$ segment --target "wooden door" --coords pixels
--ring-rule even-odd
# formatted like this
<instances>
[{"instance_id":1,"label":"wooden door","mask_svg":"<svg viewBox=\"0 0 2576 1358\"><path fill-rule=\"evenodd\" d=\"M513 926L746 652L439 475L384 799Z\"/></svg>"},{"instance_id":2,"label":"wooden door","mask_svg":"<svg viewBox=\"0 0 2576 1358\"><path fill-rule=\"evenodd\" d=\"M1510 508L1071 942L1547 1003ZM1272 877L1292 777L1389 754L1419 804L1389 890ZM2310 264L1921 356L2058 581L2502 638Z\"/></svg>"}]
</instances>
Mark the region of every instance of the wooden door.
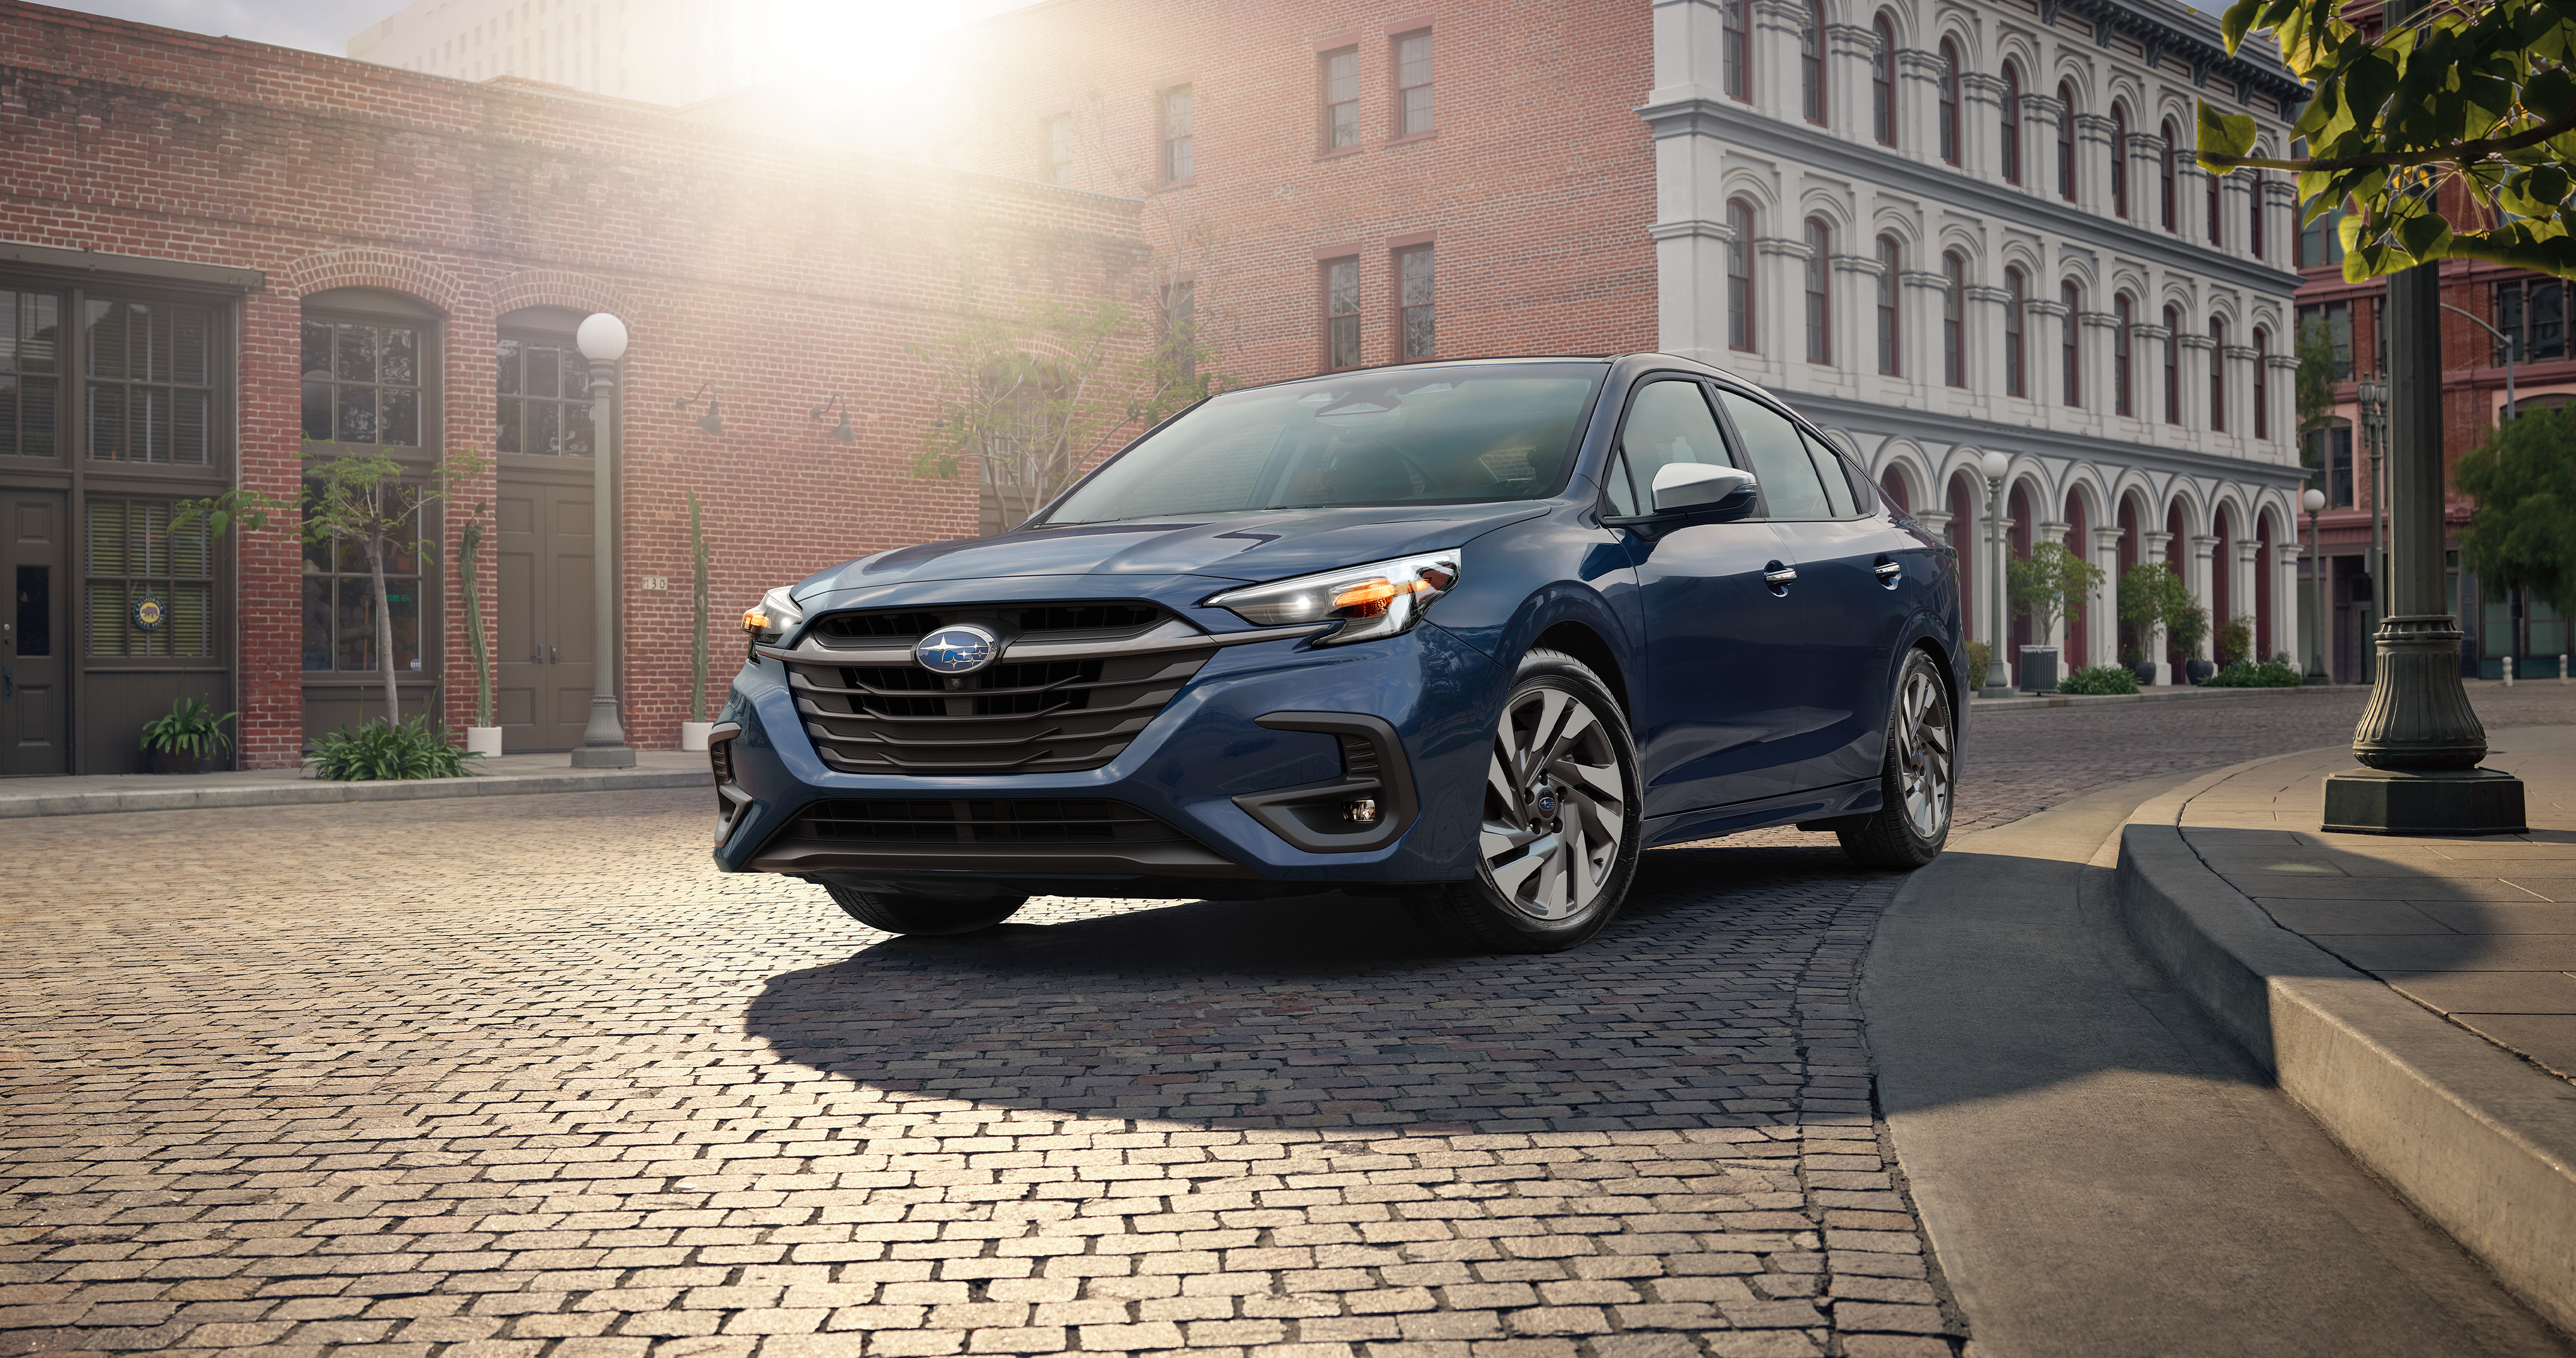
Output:
<instances>
[{"instance_id":1,"label":"wooden door","mask_svg":"<svg viewBox=\"0 0 2576 1358\"><path fill-rule=\"evenodd\" d=\"M593 679L592 491L589 486L505 479L496 498L498 596L496 625L499 680L496 705L506 753L568 750L579 746L588 718Z\"/></svg>"},{"instance_id":2,"label":"wooden door","mask_svg":"<svg viewBox=\"0 0 2576 1358\"><path fill-rule=\"evenodd\" d=\"M66 497L62 491L0 491L0 586L9 592L0 602L0 776L67 774L66 655L74 642L66 600L68 588Z\"/></svg>"}]
</instances>

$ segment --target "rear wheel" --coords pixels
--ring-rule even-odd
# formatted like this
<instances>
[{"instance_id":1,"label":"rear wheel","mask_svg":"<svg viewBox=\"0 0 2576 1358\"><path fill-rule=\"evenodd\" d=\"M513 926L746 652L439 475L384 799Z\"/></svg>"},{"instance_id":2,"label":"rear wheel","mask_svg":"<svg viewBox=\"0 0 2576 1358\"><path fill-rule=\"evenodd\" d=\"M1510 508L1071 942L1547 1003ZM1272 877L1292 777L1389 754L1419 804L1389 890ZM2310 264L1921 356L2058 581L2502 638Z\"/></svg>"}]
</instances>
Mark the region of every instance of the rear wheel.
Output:
<instances>
[{"instance_id":1,"label":"rear wheel","mask_svg":"<svg viewBox=\"0 0 2576 1358\"><path fill-rule=\"evenodd\" d=\"M826 883L825 888L835 902L852 918L871 927L893 933L935 935L966 933L993 926L1016 912L1028 899L1024 896L1004 896L962 900L950 900L877 891L867 891Z\"/></svg>"},{"instance_id":2,"label":"rear wheel","mask_svg":"<svg viewBox=\"0 0 2576 1358\"><path fill-rule=\"evenodd\" d=\"M1900 674L1890 716L1882 774L1882 808L1854 825L1836 830L1842 846L1854 860L1868 866L1910 870L1930 863L1944 847L1952 819L1956 774L1955 727L1949 689L1939 669L1923 650L1911 650Z\"/></svg>"},{"instance_id":3,"label":"rear wheel","mask_svg":"<svg viewBox=\"0 0 2576 1358\"><path fill-rule=\"evenodd\" d=\"M1615 701L1596 675L1570 656L1542 649L1525 656L1495 727L1482 799L1476 878L1415 899L1414 914L1431 930L1456 945L1490 951L1541 953L1573 948L1595 935L1615 916L1634 876L1641 835L1639 765L1630 735Z\"/></svg>"}]
</instances>

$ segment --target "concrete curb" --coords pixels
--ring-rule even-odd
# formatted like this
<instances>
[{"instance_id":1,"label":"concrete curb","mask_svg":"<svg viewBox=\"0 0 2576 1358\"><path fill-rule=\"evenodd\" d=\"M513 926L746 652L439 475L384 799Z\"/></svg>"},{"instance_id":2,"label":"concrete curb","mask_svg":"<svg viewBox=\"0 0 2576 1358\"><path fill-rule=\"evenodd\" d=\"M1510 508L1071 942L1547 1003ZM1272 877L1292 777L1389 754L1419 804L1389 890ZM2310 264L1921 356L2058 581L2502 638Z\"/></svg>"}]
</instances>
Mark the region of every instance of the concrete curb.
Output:
<instances>
[{"instance_id":1,"label":"concrete curb","mask_svg":"<svg viewBox=\"0 0 2576 1358\"><path fill-rule=\"evenodd\" d=\"M2174 980L2244 1047L2346 1149L2489 1267L2509 1289L2561 1327L2576 1331L2576 1092L2282 928L2199 859L2177 825L2188 799L2224 778L2272 760L2256 760L2207 775L2140 806L2122 830L2115 891L2128 929Z\"/></svg>"},{"instance_id":2,"label":"concrete curb","mask_svg":"<svg viewBox=\"0 0 2576 1358\"><path fill-rule=\"evenodd\" d=\"M494 796L708 787L708 775L703 769L683 770L576 770L542 775L510 774L462 778L340 783L305 778L191 787L0 795L0 819L145 811L290 806Z\"/></svg>"},{"instance_id":3,"label":"concrete curb","mask_svg":"<svg viewBox=\"0 0 2576 1358\"><path fill-rule=\"evenodd\" d=\"M2162 701L2302 694L2324 694L2359 691L2359 686L2331 686L2263 688L2208 688L2196 686L2165 686L2145 689L2133 694L2083 695L2036 695L1995 699L1971 698L1971 711L2003 711Z\"/></svg>"}]
</instances>

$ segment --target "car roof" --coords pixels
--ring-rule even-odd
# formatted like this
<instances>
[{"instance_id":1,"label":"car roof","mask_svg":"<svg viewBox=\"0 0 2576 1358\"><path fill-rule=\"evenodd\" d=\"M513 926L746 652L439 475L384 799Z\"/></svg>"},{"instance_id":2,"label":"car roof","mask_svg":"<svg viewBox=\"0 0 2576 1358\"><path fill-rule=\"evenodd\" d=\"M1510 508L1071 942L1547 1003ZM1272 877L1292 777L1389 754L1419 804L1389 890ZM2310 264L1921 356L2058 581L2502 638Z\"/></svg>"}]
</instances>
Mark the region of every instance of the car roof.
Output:
<instances>
[{"instance_id":1,"label":"car roof","mask_svg":"<svg viewBox=\"0 0 2576 1358\"><path fill-rule=\"evenodd\" d=\"M1656 351L1635 351L1615 354L1581 354L1539 353L1515 355L1479 355L1465 358L1419 360L1342 369L1248 385L1234 390L1247 391L1268 387L1415 368L1501 365L1536 362L1576 362L1615 365L1631 360L1642 360L1654 366L1676 366L1699 370L1769 396L1774 395L1756 381L1703 360Z\"/></svg>"}]
</instances>

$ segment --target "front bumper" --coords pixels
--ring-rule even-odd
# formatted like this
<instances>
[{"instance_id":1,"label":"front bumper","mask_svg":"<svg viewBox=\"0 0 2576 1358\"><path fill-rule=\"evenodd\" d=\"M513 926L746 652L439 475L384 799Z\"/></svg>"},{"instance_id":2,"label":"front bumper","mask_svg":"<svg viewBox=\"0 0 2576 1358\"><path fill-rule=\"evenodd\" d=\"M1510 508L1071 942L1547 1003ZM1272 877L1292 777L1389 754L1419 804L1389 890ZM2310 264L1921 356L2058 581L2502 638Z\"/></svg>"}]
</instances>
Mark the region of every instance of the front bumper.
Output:
<instances>
[{"instance_id":1,"label":"front bumper","mask_svg":"<svg viewBox=\"0 0 2576 1358\"><path fill-rule=\"evenodd\" d=\"M1386 640L1321 649L1300 638L1222 648L1112 761L1094 770L943 777L836 772L817 755L779 662L755 659L736 678L719 723L739 727L718 761L726 815L714 857L722 870L807 874L850 885L947 895L1030 894L1250 897L1329 889L1461 880L1470 877L1491 717L1506 677L1485 655L1429 622ZM1377 800L1384 820L1378 833L1344 833L1317 812L1342 805L1335 797ZM844 837L852 827L875 834L888 816L906 819L905 842ZM1211 632L1241 627L1231 616L1167 602Z\"/></svg>"}]
</instances>

